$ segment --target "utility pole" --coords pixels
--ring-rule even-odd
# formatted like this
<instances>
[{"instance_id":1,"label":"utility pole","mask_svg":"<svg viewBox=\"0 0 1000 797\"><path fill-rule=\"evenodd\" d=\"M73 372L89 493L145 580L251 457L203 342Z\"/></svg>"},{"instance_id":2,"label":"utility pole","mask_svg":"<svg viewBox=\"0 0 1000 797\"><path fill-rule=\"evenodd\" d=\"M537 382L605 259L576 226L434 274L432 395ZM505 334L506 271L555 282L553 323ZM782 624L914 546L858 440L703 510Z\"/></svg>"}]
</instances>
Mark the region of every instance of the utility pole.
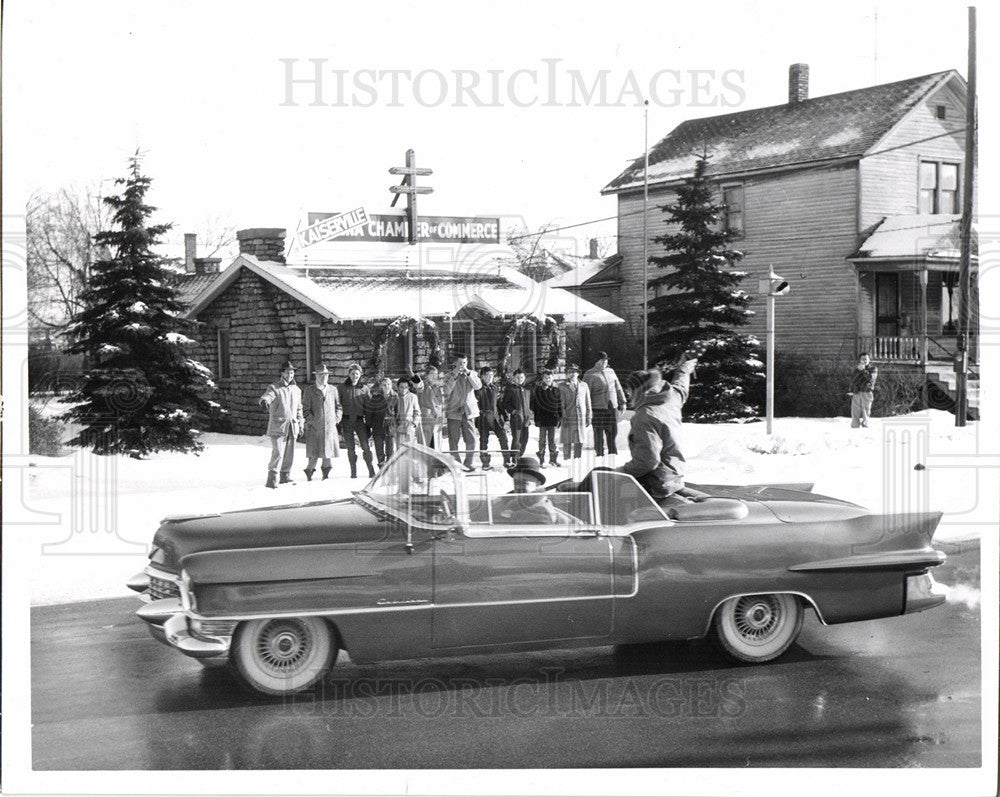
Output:
<instances>
[{"instance_id":1,"label":"utility pole","mask_svg":"<svg viewBox=\"0 0 1000 797\"><path fill-rule=\"evenodd\" d=\"M956 362L956 426L965 426L968 413L968 369L970 334L972 214L973 210L973 184L976 147L976 8L971 5L968 9L968 59L967 96L962 213L960 227L959 316Z\"/></svg>"},{"instance_id":2,"label":"utility pole","mask_svg":"<svg viewBox=\"0 0 1000 797\"><path fill-rule=\"evenodd\" d=\"M643 208L642 259L643 290L642 294L643 306L643 370L648 369L648 239L647 231L648 187L649 152L648 141L648 112L649 100L644 100L644 175Z\"/></svg>"},{"instance_id":3,"label":"utility pole","mask_svg":"<svg viewBox=\"0 0 1000 797\"><path fill-rule=\"evenodd\" d=\"M390 207L395 206L400 194L405 194L407 199L408 243L414 246L418 240L418 233L417 194L428 194L433 192L433 188L426 186L417 186L415 177L430 175L434 172L429 168L417 168L415 162L415 153L412 148L406 151L406 167L391 167L388 173L396 175L404 175L402 180L398 186L391 186L389 190L395 195Z\"/></svg>"}]
</instances>

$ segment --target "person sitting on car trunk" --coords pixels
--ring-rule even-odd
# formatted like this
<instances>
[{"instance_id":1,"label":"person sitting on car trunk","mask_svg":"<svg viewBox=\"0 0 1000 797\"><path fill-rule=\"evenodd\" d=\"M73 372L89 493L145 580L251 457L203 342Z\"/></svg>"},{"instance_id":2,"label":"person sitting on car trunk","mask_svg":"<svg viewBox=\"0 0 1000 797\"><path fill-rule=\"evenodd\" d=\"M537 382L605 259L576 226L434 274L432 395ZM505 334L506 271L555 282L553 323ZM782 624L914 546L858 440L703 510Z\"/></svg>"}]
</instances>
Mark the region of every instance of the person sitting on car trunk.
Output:
<instances>
[{"instance_id":1,"label":"person sitting on car trunk","mask_svg":"<svg viewBox=\"0 0 1000 797\"><path fill-rule=\"evenodd\" d=\"M631 458L620 470L633 476L655 500L662 502L684 487L684 458L681 447L682 408L688 396L690 379L697 363L697 359L687 359L674 369L670 380L666 382L659 368L634 372L627 380L634 410L628 440Z\"/></svg>"}]
</instances>

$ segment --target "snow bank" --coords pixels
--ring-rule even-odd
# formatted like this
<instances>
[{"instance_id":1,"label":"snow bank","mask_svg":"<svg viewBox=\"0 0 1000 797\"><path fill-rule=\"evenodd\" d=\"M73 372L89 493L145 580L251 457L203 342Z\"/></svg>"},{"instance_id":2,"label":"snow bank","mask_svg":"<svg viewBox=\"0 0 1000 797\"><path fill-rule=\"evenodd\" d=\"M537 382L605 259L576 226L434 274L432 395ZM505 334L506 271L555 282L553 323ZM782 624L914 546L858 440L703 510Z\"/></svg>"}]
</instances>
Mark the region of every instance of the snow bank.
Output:
<instances>
[{"instance_id":1,"label":"snow bank","mask_svg":"<svg viewBox=\"0 0 1000 797\"><path fill-rule=\"evenodd\" d=\"M266 437L204 434L206 449L200 456L164 453L140 461L125 457L98 457L75 449L63 457L32 457L23 474L22 506L4 509L38 518L27 544L33 603L40 604L128 594L123 581L143 567L148 545L161 518L174 513L207 513L348 496L367 481L348 479L346 454L336 460L331 480L304 482L304 446L298 446L292 475L298 484L271 490L264 487L270 443ZM936 540L972 539L996 529L996 471L977 467L980 427L976 424L956 429L952 415L932 410L899 418L874 420L870 429L850 429L848 419L776 419L770 438L762 422L743 424L685 425L683 443L688 462L689 483L815 482L816 492L850 500L876 511L897 512L935 510L944 512ZM598 462L588 449L572 469L547 470L550 481L579 476ZM509 489L505 473L488 475L496 489ZM627 452L627 422L621 424L618 450ZM628 456L620 453L615 464L622 464Z\"/></svg>"}]
</instances>

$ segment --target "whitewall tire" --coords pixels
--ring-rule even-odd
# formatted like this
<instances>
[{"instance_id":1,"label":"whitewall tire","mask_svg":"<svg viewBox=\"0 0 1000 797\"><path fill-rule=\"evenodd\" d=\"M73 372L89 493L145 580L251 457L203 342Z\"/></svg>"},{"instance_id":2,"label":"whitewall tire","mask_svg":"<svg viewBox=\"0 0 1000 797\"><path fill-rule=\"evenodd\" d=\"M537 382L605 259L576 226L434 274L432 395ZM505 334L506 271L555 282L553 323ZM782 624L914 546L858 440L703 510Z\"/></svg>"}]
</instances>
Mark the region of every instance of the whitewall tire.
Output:
<instances>
[{"instance_id":1,"label":"whitewall tire","mask_svg":"<svg viewBox=\"0 0 1000 797\"><path fill-rule=\"evenodd\" d=\"M759 663L772 660L783 654L797 638L802 626L804 613L798 596L785 594L761 594L735 597L726 601L719 606L713 619L712 632L713 639L726 654L742 662Z\"/></svg>"},{"instance_id":2,"label":"whitewall tire","mask_svg":"<svg viewBox=\"0 0 1000 797\"><path fill-rule=\"evenodd\" d=\"M309 688L322 678L332 665L338 651L332 627L320 617L291 617L254 620L241 623L234 634L230 655L231 662L240 678L253 690L272 695L286 695Z\"/></svg>"}]
</instances>

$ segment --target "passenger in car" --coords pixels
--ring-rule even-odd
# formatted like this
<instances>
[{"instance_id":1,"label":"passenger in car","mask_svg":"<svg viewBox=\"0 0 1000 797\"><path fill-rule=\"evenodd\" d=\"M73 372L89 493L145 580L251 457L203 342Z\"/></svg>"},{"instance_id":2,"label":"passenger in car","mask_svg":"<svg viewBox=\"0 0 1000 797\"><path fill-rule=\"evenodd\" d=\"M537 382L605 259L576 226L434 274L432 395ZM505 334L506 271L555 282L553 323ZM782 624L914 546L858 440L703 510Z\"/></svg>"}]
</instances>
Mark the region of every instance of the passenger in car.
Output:
<instances>
[{"instance_id":1,"label":"passenger in car","mask_svg":"<svg viewBox=\"0 0 1000 797\"><path fill-rule=\"evenodd\" d=\"M541 472L538 460L533 457L528 456L520 458L515 466L508 469L508 474L513 478L514 488L510 494L524 495L519 499L505 499L498 515L500 522L538 524L554 524L569 523L568 519L556 509L547 495L535 493L546 481L545 475Z\"/></svg>"}]
</instances>

